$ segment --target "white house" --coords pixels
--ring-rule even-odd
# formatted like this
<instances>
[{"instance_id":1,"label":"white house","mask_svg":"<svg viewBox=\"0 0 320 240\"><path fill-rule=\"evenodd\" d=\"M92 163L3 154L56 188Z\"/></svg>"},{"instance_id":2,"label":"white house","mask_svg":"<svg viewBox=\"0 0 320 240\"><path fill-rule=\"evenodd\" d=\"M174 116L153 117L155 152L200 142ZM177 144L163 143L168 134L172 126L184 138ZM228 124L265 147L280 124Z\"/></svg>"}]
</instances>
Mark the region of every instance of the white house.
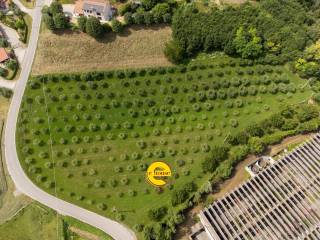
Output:
<instances>
[{"instance_id":1,"label":"white house","mask_svg":"<svg viewBox=\"0 0 320 240\"><path fill-rule=\"evenodd\" d=\"M112 7L109 2L110 1L100 0L79 0L75 3L74 14L77 17L81 16L85 16L90 17L90 16L95 17L102 21L108 21L112 18L113 12Z\"/></svg>"}]
</instances>

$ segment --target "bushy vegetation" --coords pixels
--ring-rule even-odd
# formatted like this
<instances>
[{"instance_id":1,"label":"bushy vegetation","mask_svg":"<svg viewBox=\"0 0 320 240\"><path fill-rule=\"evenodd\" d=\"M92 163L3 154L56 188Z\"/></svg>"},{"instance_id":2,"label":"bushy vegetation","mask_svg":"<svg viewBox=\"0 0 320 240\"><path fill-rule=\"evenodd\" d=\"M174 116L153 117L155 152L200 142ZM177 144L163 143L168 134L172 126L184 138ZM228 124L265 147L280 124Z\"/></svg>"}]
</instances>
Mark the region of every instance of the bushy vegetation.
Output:
<instances>
[{"instance_id":1,"label":"bushy vegetation","mask_svg":"<svg viewBox=\"0 0 320 240\"><path fill-rule=\"evenodd\" d=\"M21 41L26 44L27 40L28 32L29 30L24 17L25 17L26 13L22 12L18 6L15 3L11 2L9 4L9 8L10 14L6 14L2 12L0 12L0 21L4 24L11 28L16 30L19 36L20 41Z\"/></svg>"},{"instance_id":2,"label":"bushy vegetation","mask_svg":"<svg viewBox=\"0 0 320 240\"><path fill-rule=\"evenodd\" d=\"M198 10L196 4L185 4L178 9L173 17L172 26L174 42L180 46L184 51L181 53L189 57L201 51L223 51L229 55L238 56L247 59L258 59L257 62L265 62L271 64L277 64L296 59L310 42L315 42L319 37L318 16L313 4L303 5L304 1L292 0L262 0L257 4L252 4L248 3L236 7L230 6L222 8L211 8L204 12ZM170 60L171 51L166 51Z\"/></svg>"},{"instance_id":3,"label":"bushy vegetation","mask_svg":"<svg viewBox=\"0 0 320 240\"><path fill-rule=\"evenodd\" d=\"M115 18L111 20L111 26L107 23L102 24L98 18L94 17L88 17L82 16L77 19L78 26L80 30L81 31L86 33L95 38L101 38L107 33L111 31L118 33L122 32L124 28L124 26L121 22L116 19Z\"/></svg>"},{"instance_id":4,"label":"bushy vegetation","mask_svg":"<svg viewBox=\"0 0 320 240\"><path fill-rule=\"evenodd\" d=\"M139 25L143 24L147 25L163 23L170 23L173 14L177 6L177 2L173 0L160 1L156 0L143 0L140 4L136 2L129 2L123 5L119 10L120 15L124 16L125 21L127 25L135 24L139 24Z\"/></svg>"},{"instance_id":5,"label":"bushy vegetation","mask_svg":"<svg viewBox=\"0 0 320 240\"><path fill-rule=\"evenodd\" d=\"M12 90L5 88L0 88L0 95L6 98L10 98L11 97L13 93Z\"/></svg>"},{"instance_id":6,"label":"bushy vegetation","mask_svg":"<svg viewBox=\"0 0 320 240\"><path fill-rule=\"evenodd\" d=\"M53 1L48 8L48 6L45 6L42 10L43 16L43 20L46 25L47 28L53 31L56 30L60 30L65 29L70 27L68 18L67 18L63 12L63 8L60 2L58 1Z\"/></svg>"},{"instance_id":7,"label":"bushy vegetation","mask_svg":"<svg viewBox=\"0 0 320 240\"><path fill-rule=\"evenodd\" d=\"M312 107L306 107L303 111L297 106L292 114L288 109L278 118L276 114L285 102L295 105L311 96L311 92L306 83L282 66L258 65L253 66L251 61L238 60L219 56L219 61L208 58L200 58L187 65L134 70L123 70L74 74L47 75L32 77L28 84L19 116L17 139L19 158L26 172L35 183L50 193L57 192L57 196L86 208L130 225L145 239L170 239L175 229L175 225L183 220L182 211L199 198L202 193L210 191L208 183L212 176L223 178L230 176L234 163L241 160L250 152L260 152L266 144L266 131L275 132L301 132L317 128L319 122L314 120L315 112ZM167 179L168 185L163 188L156 188L144 182L145 172L149 164L155 160L164 160L172 167L173 175ZM272 118L272 128L262 126Z\"/></svg>"},{"instance_id":8,"label":"bushy vegetation","mask_svg":"<svg viewBox=\"0 0 320 240\"><path fill-rule=\"evenodd\" d=\"M318 41L307 48L306 49L303 54L302 57L297 60L295 64L295 68L302 77L309 78L315 78L316 80L320 80L320 40L318 40Z\"/></svg>"}]
</instances>

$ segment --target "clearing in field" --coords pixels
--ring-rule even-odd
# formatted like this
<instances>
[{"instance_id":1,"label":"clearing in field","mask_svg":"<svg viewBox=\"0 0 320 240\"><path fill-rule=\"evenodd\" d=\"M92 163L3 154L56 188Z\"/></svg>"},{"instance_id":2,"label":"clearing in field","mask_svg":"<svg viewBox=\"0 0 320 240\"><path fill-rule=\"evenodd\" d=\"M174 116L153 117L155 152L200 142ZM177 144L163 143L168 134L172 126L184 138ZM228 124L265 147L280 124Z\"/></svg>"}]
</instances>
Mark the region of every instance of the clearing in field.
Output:
<instances>
[{"instance_id":1,"label":"clearing in field","mask_svg":"<svg viewBox=\"0 0 320 240\"><path fill-rule=\"evenodd\" d=\"M52 194L57 190L58 197L74 203L103 215L122 221L132 227L137 223L148 224L150 220L147 214L148 210L164 206L168 207L168 213L173 214L182 206L172 206L171 193L192 181L200 187L207 183L211 175L203 172L201 165L204 158L209 155L212 146L224 144L226 137L265 119L278 111L284 103L297 104L309 98L312 92L305 83L283 66L241 66L237 60L221 57L218 61L209 58L193 61L188 66L181 66L109 72L97 72L75 75L38 76L30 79L20 112L17 139L19 158L30 178L39 186ZM163 189L153 187L145 182L145 172L148 164L161 160L170 165L174 175L166 180L170 183ZM55 171L56 181L52 175Z\"/></svg>"},{"instance_id":2,"label":"clearing in field","mask_svg":"<svg viewBox=\"0 0 320 240\"><path fill-rule=\"evenodd\" d=\"M147 67L155 66L170 65L163 53L164 44L171 38L171 30L169 26L161 26L146 28L136 27L128 28L121 34L108 33L106 37L100 41L96 40L84 33L68 32L58 35L53 33L48 30L44 30L41 34L39 40L38 48L32 72L34 74L40 74L56 72L82 72L86 71L111 69Z\"/></svg>"}]
</instances>

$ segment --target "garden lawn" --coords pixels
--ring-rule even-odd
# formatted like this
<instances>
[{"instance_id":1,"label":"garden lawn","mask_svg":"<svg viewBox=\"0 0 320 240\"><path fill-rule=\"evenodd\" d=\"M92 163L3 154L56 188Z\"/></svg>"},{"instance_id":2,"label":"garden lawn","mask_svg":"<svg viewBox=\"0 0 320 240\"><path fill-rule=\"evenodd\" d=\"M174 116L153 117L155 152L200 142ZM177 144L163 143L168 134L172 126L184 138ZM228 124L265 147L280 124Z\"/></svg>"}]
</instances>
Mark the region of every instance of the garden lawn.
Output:
<instances>
[{"instance_id":1,"label":"garden lawn","mask_svg":"<svg viewBox=\"0 0 320 240\"><path fill-rule=\"evenodd\" d=\"M123 34L107 33L105 38L98 41L86 34L82 33L67 31L60 34L53 33L48 30L42 30L39 40L35 61L33 65L33 74L72 72L78 72L107 69L150 67L155 66L170 65L163 53L164 44L171 38L171 29L167 26L160 25L156 27L144 28L138 27L126 28Z\"/></svg>"},{"instance_id":2,"label":"garden lawn","mask_svg":"<svg viewBox=\"0 0 320 240\"><path fill-rule=\"evenodd\" d=\"M61 198L103 215L123 222L131 227L138 223L145 224L150 222L147 216L147 210L167 205L170 214L176 211L178 207L171 207L171 192L192 181L199 186L206 184L211 175L202 173L201 163L214 145L222 145L229 134L238 132L251 124L262 120L277 112L284 103L297 104L308 99L312 95L307 84L283 66L239 66L239 61L221 56L217 58L204 58L193 61L187 66L140 70L109 72L77 75L61 75L33 78L29 82L20 112L17 133L17 141L19 158L29 177L39 186L54 195L57 189L57 197ZM167 179L169 184L160 191L145 181L146 165L159 160L167 162L172 168L173 176Z\"/></svg>"}]
</instances>

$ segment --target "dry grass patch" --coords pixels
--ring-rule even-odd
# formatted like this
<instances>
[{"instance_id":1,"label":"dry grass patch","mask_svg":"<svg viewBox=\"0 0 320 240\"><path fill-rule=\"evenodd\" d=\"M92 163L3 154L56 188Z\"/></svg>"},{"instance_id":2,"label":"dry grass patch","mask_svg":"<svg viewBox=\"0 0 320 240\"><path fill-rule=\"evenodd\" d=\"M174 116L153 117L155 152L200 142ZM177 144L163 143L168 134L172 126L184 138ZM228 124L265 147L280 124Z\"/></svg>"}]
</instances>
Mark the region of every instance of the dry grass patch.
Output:
<instances>
[{"instance_id":1,"label":"dry grass patch","mask_svg":"<svg viewBox=\"0 0 320 240\"><path fill-rule=\"evenodd\" d=\"M171 38L171 29L167 26L159 26L157 27L144 29L138 27L127 29L121 36L110 33L102 40L98 41L83 33L66 32L58 35L46 30L42 32L39 41L38 48L33 68L33 74L40 74L56 72L79 72L91 70L130 68L136 68L153 66L168 65L170 64L165 57L163 53L164 44Z\"/></svg>"}]
</instances>

